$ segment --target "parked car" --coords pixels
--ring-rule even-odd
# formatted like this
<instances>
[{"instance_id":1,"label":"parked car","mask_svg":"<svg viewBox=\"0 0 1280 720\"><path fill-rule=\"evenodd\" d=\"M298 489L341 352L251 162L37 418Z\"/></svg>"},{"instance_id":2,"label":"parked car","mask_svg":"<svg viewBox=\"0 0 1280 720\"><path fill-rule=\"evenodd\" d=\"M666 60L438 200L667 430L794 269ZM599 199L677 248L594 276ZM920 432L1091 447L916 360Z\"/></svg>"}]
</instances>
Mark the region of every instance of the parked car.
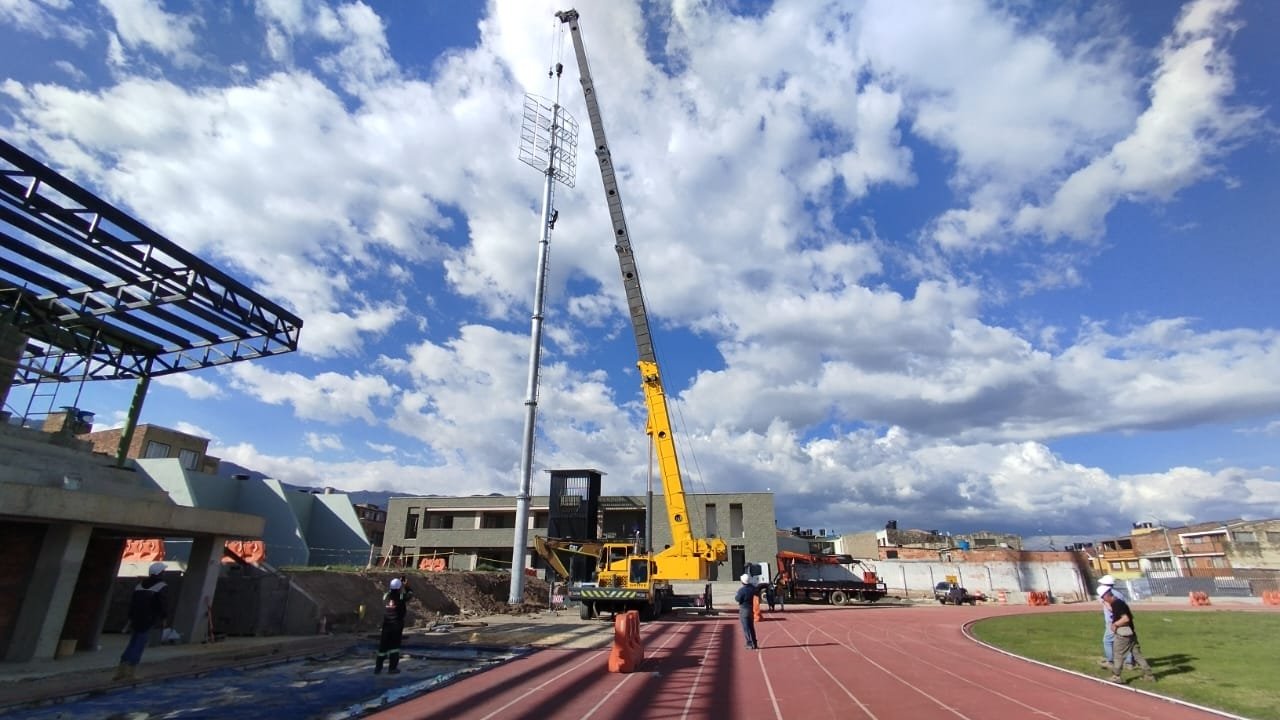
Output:
<instances>
[{"instance_id":1,"label":"parked car","mask_svg":"<svg viewBox=\"0 0 1280 720\"><path fill-rule=\"evenodd\" d=\"M934 590L934 598L941 604L952 604L957 605L966 604L975 605L980 600L985 600L984 596L980 593L973 594L958 584L944 581L936 584Z\"/></svg>"}]
</instances>

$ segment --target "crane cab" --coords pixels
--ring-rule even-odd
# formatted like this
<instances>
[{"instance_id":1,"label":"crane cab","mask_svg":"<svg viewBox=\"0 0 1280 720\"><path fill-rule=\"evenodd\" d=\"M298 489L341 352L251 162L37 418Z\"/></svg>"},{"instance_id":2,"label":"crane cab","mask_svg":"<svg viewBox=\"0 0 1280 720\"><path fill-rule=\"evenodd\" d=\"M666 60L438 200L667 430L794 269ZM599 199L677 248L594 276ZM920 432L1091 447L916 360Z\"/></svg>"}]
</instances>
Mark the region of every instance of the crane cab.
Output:
<instances>
[{"instance_id":1,"label":"crane cab","mask_svg":"<svg viewBox=\"0 0 1280 720\"><path fill-rule=\"evenodd\" d=\"M766 562L748 562L744 569L744 574L748 575L748 584L758 587L762 585L767 585L771 583L772 579L770 572L770 565Z\"/></svg>"}]
</instances>

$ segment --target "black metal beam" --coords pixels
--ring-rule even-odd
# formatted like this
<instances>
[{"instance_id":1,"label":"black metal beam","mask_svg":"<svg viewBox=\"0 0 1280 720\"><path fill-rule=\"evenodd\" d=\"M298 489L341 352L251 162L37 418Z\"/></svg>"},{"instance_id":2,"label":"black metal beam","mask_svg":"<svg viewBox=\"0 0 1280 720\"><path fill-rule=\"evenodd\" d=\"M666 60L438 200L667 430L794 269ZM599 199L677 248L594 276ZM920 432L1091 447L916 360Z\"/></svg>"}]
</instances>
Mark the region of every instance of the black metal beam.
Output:
<instances>
[{"instance_id":1,"label":"black metal beam","mask_svg":"<svg viewBox=\"0 0 1280 720\"><path fill-rule=\"evenodd\" d=\"M35 363L24 363L13 384L35 383L50 372L73 381L156 376L295 351L303 320L5 141L0 141L0 322L11 322L34 341L48 346Z\"/></svg>"}]
</instances>

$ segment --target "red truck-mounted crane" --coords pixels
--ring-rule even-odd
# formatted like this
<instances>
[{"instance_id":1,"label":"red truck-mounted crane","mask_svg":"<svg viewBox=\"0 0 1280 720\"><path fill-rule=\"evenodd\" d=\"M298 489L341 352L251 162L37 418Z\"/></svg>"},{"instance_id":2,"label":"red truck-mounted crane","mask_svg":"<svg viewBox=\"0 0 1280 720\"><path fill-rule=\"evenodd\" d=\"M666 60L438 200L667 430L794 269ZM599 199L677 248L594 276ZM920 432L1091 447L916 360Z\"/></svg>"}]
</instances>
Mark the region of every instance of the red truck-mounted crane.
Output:
<instances>
[{"instance_id":1,"label":"red truck-mounted crane","mask_svg":"<svg viewBox=\"0 0 1280 720\"><path fill-rule=\"evenodd\" d=\"M820 602L843 606L855 602L875 602L888 595L886 584L879 579L874 567L847 554L815 554L781 551L777 555L777 573L774 579L775 588L785 602ZM855 572L855 568L861 568L861 574Z\"/></svg>"}]
</instances>

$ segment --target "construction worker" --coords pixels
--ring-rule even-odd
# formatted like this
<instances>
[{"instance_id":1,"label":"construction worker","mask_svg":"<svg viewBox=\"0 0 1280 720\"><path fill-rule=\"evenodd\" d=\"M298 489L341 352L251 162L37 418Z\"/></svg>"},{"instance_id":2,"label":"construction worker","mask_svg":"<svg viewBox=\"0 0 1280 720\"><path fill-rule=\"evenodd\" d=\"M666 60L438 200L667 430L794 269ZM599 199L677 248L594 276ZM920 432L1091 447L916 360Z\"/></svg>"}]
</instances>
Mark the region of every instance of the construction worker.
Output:
<instances>
[{"instance_id":1,"label":"construction worker","mask_svg":"<svg viewBox=\"0 0 1280 720\"><path fill-rule=\"evenodd\" d=\"M407 602L412 592L404 585L406 579L402 576L391 580L388 591L383 596L384 615L375 666L375 674L381 674L385 660L387 661L389 674L396 674L400 672L398 668L400 656L400 649L407 610Z\"/></svg>"},{"instance_id":2,"label":"construction worker","mask_svg":"<svg viewBox=\"0 0 1280 720\"><path fill-rule=\"evenodd\" d=\"M740 578L742 585L734 596L739 608L739 618L744 634L747 649L758 649L754 620L754 602L758 601L757 589L751 583L751 575L743 573Z\"/></svg>"},{"instance_id":3,"label":"construction worker","mask_svg":"<svg viewBox=\"0 0 1280 720\"><path fill-rule=\"evenodd\" d=\"M1100 663L1104 667L1111 667L1113 662L1114 642L1115 637L1112 628L1113 617L1110 605L1104 600L1100 600L1104 621L1104 632L1102 641L1104 656ZM1099 586L1110 588L1113 598L1123 601L1127 601L1126 597L1118 590L1114 588L1115 580L1112 575L1108 574L1099 578ZM1126 664L1130 667L1137 667L1132 655L1125 657Z\"/></svg>"},{"instance_id":4,"label":"construction worker","mask_svg":"<svg viewBox=\"0 0 1280 720\"><path fill-rule=\"evenodd\" d=\"M116 681L133 679L135 671L148 644L151 629L159 622L163 622L167 616L167 605L166 584L161 577L166 569L165 562L152 562L148 569L148 577L142 580L135 588L131 597L128 615L129 641L122 655L114 677Z\"/></svg>"},{"instance_id":5,"label":"construction worker","mask_svg":"<svg viewBox=\"0 0 1280 720\"><path fill-rule=\"evenodd\" d=\"M1150 666L1141 651L1132 612L1126 602L1118 597L1111 585L1099 585L1097 591L1099 598L1110 608L1112 620L1108 628L1114 633L1114 642L1111 682L1119 684L1123 683L1121 672L1124 666L1125 656L1132 656L1141 672L1143 680L1152 681L1156 679Z\"/></svg>"}]
</instances>

